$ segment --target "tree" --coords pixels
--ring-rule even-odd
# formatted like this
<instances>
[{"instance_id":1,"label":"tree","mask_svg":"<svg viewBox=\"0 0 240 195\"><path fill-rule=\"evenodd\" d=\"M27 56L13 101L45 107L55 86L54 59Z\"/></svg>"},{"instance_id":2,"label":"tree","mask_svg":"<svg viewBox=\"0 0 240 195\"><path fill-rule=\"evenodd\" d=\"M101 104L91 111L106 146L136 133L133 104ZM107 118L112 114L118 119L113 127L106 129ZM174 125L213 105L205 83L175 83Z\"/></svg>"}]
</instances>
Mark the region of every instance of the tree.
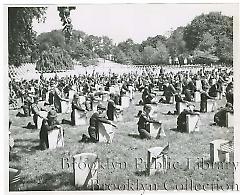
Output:
<instances>
[{"instance_id":1,"label":"tree","mask_svg":"<svg viewBox=\"0 0 240 195\"><path fill-rule=\"evenodd\" d=\"M193 58L194 58L196 63L204 63L208 64L217 62L219 59L215 54L216 48L215 46L216 42L215 38L208 32L207 32L203 34L203 37L201 41L198 45L196 49L194 50L194 54Z\"/></svg>"},{"instance_id":2,"label":"tree","mask_svg":"<svg viewBox=\"0 0 240 195\"><path fill-rule=\"evenodd\" d=\"M152 56L154 55L155 51L155 49L151 46L146 46L143 51L142 54L142 63L145 64L151 64L152 62Z\"/></svg>"},{"instance_id":3,"label":"tree","mask_svg":"<svg viewBox=\"0 0 240 195\"><path fill-rule=\"evenodd\" d=\"M201 62L205 57L205 61L209 58L209 63L216 62L217 58L221 62L228 63L232 63L233 56L232 53L233 28L233 17L224 16L219 12L211 12L208 14L203 14L195 18L184 30L184 39L186 43L186 47L190 53L191 52L194 51L195 55L198 59L201 58Z\"/></svg>"},{"instance_id":4,"label":"tree","mask_svg":"<svg viewBox=\"0 0 240 195\"><path fill-rule=\"evenodd\" d=\"M233 18L231 17L225 16L220 13L222 12L211 12L208 14L202 14L199 16L195 17L191 24L187 25L184 30L184 39L186 42L186 46L188 50L194 50L202 40L203 36L206 32L208 32L213 36L215 37L220 35L224 35L231 39L233 38Z\"/></svg>"},{"instance_id":5,"label":"tree","mask_svg":"<svg viewBox=\"0 0 240 195\"><path fill-rule=\"evenodd\" d=\"M53 30L53 31L45 33L41 33L37 38L37 43L38 41L39 47L38 45L40 51L45 50L43 49L48 49L48 48L53 46L56 47L60 47L66 49L66 46L64 37L63 33L59 30Z\"/></svg>"},{"instance_id":6,"label":"tree","mask_svg":"<svg viewBox=\"0 0 240 195\"><path fill-rule=\"evenodd\" d=\"M119 47L115 47L115 49L114 47L112 51L115 61L119 63L126 64L127 62L127 58L125 54Z\"/></svg>"},{"instance_id":7,"label":"tree","mask_svg":"<svg viewBox=\"0 0 240 195\"><path fill-rule=\"evenodd\" d=\"M214 55L207 51L204 51L206 52L197 49L193 52L194 58L194 62L196 63L207 64L216 63L219 59L218 57Z\"/></svg>"},{"instance_id":8,"label":"tree","mask_svg":"<svg viewBox=\"0 0 240 195\"><path fill-rule=\"evenodd\" d=\"M151 62L149 63L154 64L162 64L167 63L168 57L169 56L168 53L166 46L160 41L158 41L156 47L155 51L152 56L151 58Z\"/></svg>"},{"instance_id":9,"label":"tree","mask_svg":"<svg viewBox=\"0 0 240 195\"><path fill-rule=\"evenodd\" d=\"M158 47L157 46L158 41L160 41L165 44L167 39L165 38L167 37L160 35L158 35L154 37L148 37L147 40L142 42L140 49L140 51L144 51L143 50L146 46L150 46L154 48Z\"/></svg>"},{"instance_id":10,"label":"tree","mask_svg":"<svg viewBox=\"0 0 240 195\"><path fill-rule=\"evenodd\" d=\"M62 48L53 46L47 50L42 51L36 64L36 69L40 71L47 72L49 71L52 72L56 70L66 70L71 69L73 68L73 64L72 59L67 51Z\"/></svg>"},{"instance_id":11,"label":"tree","mask_svg":"<svg viewBox=\"0 0 240 195\"><path fill-rule=\"evenodd\" d=\"M186 53L186 44L183 38L184 31L184 27L178 27L177 29L172 32L170 36L167 40L166 44L170 55L172 57L178 57L185 53Z\"/></svg>"},{"instance_id":12,"label":"tree","mask_svg":"<svg viewBox=\"0 0 240 195\"><path fill-rule=\"evenodd\" d=\"M216 55L220 60L221 63L228 64L233 64L233 41L226 36L225 35L221 35L217 38Z\"/></svg>"},{"instance_id":13,"label":"tree","mask_svg":"<svg viewBox=\"0 0 240 195\"><path fill-rule=\"evenodd\" d=\"M33 29L32 24L33 19L37 19L39 23L40 22L45 20L44 16L46 8L42 7L9 7L8 10L8 48L9 60L9 64L13 64L17 66L24 62L29 62L34 60L31 55L36 49L36 33Z\"/></svg>"},{"instance_id":14,"label":"tree","mask_svg":"<svg viewBox=\"0 0 240 195\"><path fill-rule=\"evenodd\" d=\"M208 32L207 32L203 34L203 38L202 39L199 43L197 47L197 49L204 51L207 51L211 53L214 53L216 49L215 45L216 43L216 39Z\"/></svg>"}]
</instances>

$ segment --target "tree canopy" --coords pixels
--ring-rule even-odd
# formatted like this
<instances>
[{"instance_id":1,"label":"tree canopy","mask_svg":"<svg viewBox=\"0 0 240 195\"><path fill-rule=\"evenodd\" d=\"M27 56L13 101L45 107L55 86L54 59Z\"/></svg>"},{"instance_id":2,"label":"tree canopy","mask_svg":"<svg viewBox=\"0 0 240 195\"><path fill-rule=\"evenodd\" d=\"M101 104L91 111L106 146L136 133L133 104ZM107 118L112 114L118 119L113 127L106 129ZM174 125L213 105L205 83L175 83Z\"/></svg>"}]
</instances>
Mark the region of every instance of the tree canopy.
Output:
<instances>
[{"instance_id":1,"label":"tree canopy","mask_svg":"<svg viewBox=\"0 0 240 195\"><path fill-rule=\"evenodd\" d=\"M232 61L233 30L233 17L230 17L222 15L221 12L211 12L208 14L203 14L195 18L190 24L185 27L184 32L184 39L186 43L186 47L188 51L195 53L200 53L196 51L201 51L206 56L205 60L214 58L217 61L221 63L231 63ZM213 57L208 58L209 54ZM198 59L198 55L194 56Z\"/></svg>"},{"instance_id":2,"label":"tree canopy","mask_svg":"<svg viewBox=\"0 0 240 195\"><path fill-rule=\"evenodd\" d=\"M54 67L55 70L60 69L71 69L73 60L86 66L95 62L98 57L110 59L123 64L161 65L168 64L170 58L171 60L178 58L181 65L187 57L190 62L207 64L216 63L232 64L233 60L233 17L224 16L219 12L211 12L208 14L203 14L194 18L191 23L186 26L182 26L172 31L169 37L158 35L154 37L149 37L141 43L136 43L130 38L117 44L113 43L112 39L106 36L89 35L83 31L77 30L72 30L71 38L67 43L65 40L65 33L60 30L54 30L50 32L43 33L36 37L36 33L32 30L32 19L36 18L39 20L44 19L45 8L9 8L9 63L18 65L26 61L37 62L39 71L47 69L39 66Z\"/></svg>"},{"instance_id":3,"label":"tree canopy","mask_svg":"<svg viewBox=\"0 0 240 195\"><path fill-rule=\"evenodd\" d=\"M9 7L8 10L8 45L9 63L18 66L22 63L25 62L33 61L36 56L37 45L36 44L36 31L35 33L32 26L32 22L34 18L38 20L40 23L40 21L44 21L44 16L46 8L42 7Z\"/></svg>"}]
</instances>

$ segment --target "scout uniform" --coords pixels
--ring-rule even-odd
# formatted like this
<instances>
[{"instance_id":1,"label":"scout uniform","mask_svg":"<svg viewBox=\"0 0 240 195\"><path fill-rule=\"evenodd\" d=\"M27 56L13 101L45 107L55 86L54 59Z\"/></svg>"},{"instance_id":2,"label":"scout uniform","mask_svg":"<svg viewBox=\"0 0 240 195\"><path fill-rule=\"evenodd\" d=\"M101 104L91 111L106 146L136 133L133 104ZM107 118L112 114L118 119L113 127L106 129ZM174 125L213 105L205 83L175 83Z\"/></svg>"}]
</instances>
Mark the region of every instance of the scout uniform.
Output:
<instances>
[{"instance_id":1,"label":"scout uniform","mask_svg":"<svg viewBox=\"0 0 240 195\"><path fill-rule=\"evenodd\" d=\"M52 110L48 112L47 120L45 119L43 119L42 126L40 132L40 148L43 150L47 148L49 148L48 137L48 131L53 130L56 126L60 125L59 121L57 119L57 112L54 110Z\"/></svg>"},{"instance_id":2,"label":"scout uniform","mask_svg":"<svg viewBox=\"0 0 240 195\"><path fill-rule=\"evenodd\" d=\"M73 101L72 100L72 105L71 120L71 124L74 125L75 123L75 109L85 112L85 109L83 109L79 99L79 95L78 94L74 94Z\"/></svg>"}]
</instances>

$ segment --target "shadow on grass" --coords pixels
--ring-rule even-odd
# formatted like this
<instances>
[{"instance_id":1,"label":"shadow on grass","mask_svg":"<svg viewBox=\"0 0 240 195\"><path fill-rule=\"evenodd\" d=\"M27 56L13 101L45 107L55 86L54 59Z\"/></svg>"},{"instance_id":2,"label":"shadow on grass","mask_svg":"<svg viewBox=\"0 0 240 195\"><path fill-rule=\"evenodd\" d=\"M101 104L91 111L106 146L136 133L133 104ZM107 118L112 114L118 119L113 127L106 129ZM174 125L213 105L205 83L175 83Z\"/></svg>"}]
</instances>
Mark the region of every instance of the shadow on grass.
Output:
<instances>
[{"instance_id":1,"label":"shadow on grass","mask_svg":"<svg viewBox=\"0 0 240 195\"><path fill-rule=\"evenodd\" d=\"M148 176L147 170L141 170L143 171L137 171L133 173L137 176Z\"/></svg>"},{"instance_id":2,"label":"shadow on grass","mask_svg":"<svg viewBox=\"0 0 240 195\"><path fill-rule=\"evenodd\" d=\"M175 112L169 111L166 113L162 113L163 115L170 116L177 116L178 114L173 113Z\"/></svg>"},{"instance_id":3,"label":"shadow on grass","mask_svg":"<svg viewBox=\"0 0 240 195\"><path fill-rule=\"evenodd\" d=\"M141 139L140 135L138 134L128 134L129 137L132 137L137 139Z\"/></svg>"},{"instance_id":4,"label":"shadow on grass","mask_svg":"<svg viewBox=\"0 0 240 195\"><path fill-rule=\"evenodd\" d=\"M171 131L180 132L177 128L170 128L172 129L168 129Z\"/></svg>"},{"instance_id":5,"label":"shadow on grass","mask_svg":"<svg viewBox=\"0 0 240 195\"><path fill-rule=\"evenodd\" d=\"M14 148L18 150L18 153L33 154L38 150L40 150L39 144L39 140L27 139L16 139L15 142L15 144ZM30 144L25 144L25 143L29 143Z\"/></svg>"},{"instance_id":6,"label":"shadow on grass","mask_svg":"<svg viewBox=\"0 0 240 195\"><path fill-rule=\"evenodd\" d=\"M22 128L27 129L33 130L37 130L35 126L35 125L30 122L26 125L28 126L22 126Z\"/></svg>"},{"instance_id":7,"label":"shadow on grass","mask_svg":"<svg viewBox=\"0 0 240 195\"><path fill-rule=\"evenodd\" d=\"M49 173L46 173L38 176L31 180L29 180L26 177L22 179L22 183L30 187L27 187L20 190L29 191L52 191L57 190L61 188L62 189L67 188L65 189L69 190L69 186L73 191L75 189L74 184L74 177L73 173L66 172L62 172L62 173L53 174Z\"/></svg>"},{"instance_id":8,"label":"shadow on grass","mask_svg":"<svg viewBox=\"0 0 240 195\"><path fill-rule=\"evenodd\" d=\"M196 112L200 112L200 110L195 109L192 111Z\"/></svg>"},{"instance_id":9,"label":"shadow on grass","mask_svg":"<svg viewBox=\"0 0 240 195\"><path fill-rule=\"evenodd\" d=\"M64 191L79 191L77 190L84 191L94 191L107 190L101 185L94 185L90 180L89 182L89 186L87 187L76 187L74 183L74 174L69 172L64 172L60 173L54 174L49 173L41 174L43 175L38 176L31 180L29 180L25 177L22 182L30 186L23 189L21 190L28 191L55 191L59 190Z\"/></svg>"},{"instance_id":10,"label":"shadow on grass","mask_svg":"<svg viewBox=\"0 0 240 195\"><path fill-rule=\"evenodd\" d=\"M18 155L18 152L10 152L9 155L9 161L20 162L21 158L22 157Z\"/></svg>"},{"instance_id":11,"label":"shadow on grass","mask_svg":"<svg viewBox=\"0 0 240 195\"><path fill-rule=\"evenodd\" d=\"M16 146L18 143L25 142L38 143L39 143L39 140L33 139L15 139L14 141Z\"/></svg>"}]
</instances>

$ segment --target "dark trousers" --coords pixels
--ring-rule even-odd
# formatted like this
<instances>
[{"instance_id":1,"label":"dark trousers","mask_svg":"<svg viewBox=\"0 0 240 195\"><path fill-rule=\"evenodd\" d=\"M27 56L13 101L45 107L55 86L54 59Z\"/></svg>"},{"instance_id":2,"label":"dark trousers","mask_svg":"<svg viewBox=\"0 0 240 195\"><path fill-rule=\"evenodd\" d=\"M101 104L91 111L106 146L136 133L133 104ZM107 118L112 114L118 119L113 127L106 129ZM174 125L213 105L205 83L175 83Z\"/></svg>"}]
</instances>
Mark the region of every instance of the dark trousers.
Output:
<instances>
[{"instance_id":1,"label":"dark trousers","mask_svg":"<svg viewBox=\"0 0 240 195\"><path fill-rule=\"evenodd\" d=\"M49 148L48 136L48 132L41 130L40 133L40 149L44 150L48 148Z\"/></svg>"},{"instance_id":2,"label":"dark trousers","mask_svg":"<svg viewBox=\"0 0 240 195\"><path fill-rule=\"evenodd\" d=\"M88 131L90 138L91 139L88 141L93 142L95 143L98 142L98 133L95 127L89 126Z\"/></svg>"},{"instance_id":3,"label":"dark trousers","mask_svg":"<svg viewBox=\"0 0 240 195\"><path fill-rule=\"evenodd\" d=\"M146 129L138 129L141 139L145 139L146 138L147 139L151 139L151 135L150 134Z\"/></svg>"},{"instance_id":4,"label":"dark trousers","mask_svg":"<svg viewBox=\"0 0 240 195\"><path fill-rule=\"evenodd\" d=\"M164 97L166 98L166 103L168 103L169 104L172 96L168 95Z\"/></svg>"},{"instance_id":5,"label":"dark trousers","mask_svg":"<svg viewBox=\"0 0 240 195\"><path fill-rule=\"evenodd\" d=\"M107 113L108 119L112 121L114 121L114 111L109 111L108 109Z\"/></svg>"},{"instance_id":6,"label":"dark trousers","mask_svg":"<svg viewBox=\"0 0 240 195\"><path fill-rule=\"evenodd\" d=\"M207 112L207 101L201 101L200 104L200 112L204 113Z\"/></svg>"}]
</instances>

